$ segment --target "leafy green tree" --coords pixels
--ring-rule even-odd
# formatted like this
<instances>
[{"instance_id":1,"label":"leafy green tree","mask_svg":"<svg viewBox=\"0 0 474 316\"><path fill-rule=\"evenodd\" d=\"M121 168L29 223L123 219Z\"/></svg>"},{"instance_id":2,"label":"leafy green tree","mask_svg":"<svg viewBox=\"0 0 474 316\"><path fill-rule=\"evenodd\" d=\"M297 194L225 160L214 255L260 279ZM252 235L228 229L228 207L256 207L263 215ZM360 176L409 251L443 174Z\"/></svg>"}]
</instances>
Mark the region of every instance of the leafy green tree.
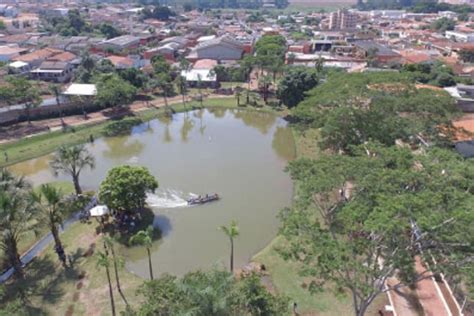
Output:
<instances>
[{"instance_id":1,"label":"leafy green tree","mask_svg":"<svg viewBox=\"0 0 474 316\"><path fill-rule=\"evenodd\" d=\"M109 287L109 296L110 298L112 315L114 316L116 315L115 304L112 285L109 268L110 270L110 260L107 254L102 252L98 252L97 257L97 267L104 268L106 272L107 279Z\"/></svg>"},{"instance_id":2,"label":"leafy green tree","mask_svg":"<svg viewBox=\"0 0 474 316\"><path fill-rule=\"evenodd\" d=\"M448 30L454 30L456 23L454 20L444 17L443 17L434 21L430 26L430 28L436 31L443 32L447 31Z\"/></svg>"},{"instance_id":3,"label":"leafy green tree","mask_svg":"<svg viewBox=\"0 0 474 316\"><path fill-rule=\"evenodd\" d=\"M99 190L99 199L110 208L119 212L134 211L142 209L145 206L146 194L153 192L158 188L158 183L154 176L150 174L148 168L135 166L123 165L123 166L113 167L108 173L106 178L101 184Z\"/></svg>"},{"instance_id":4,"label":"leafy green tree","mask_svg":"<svg viewBox=\"0 0 474 316\"><path fill-rule=\"evenodd\" d=\"M83 169L87 168L93 169L95 166L95 159L83 145L71 146L69 147L64 145L59 147L57 151L55 152L50 165L56 175L60 172L70 175L72 178L76 194L78 195L82 194L82 190L80 186L79 181L80 174Z\"/></svg>"},{"instance_id":5,"label":"leafy green tree","mask_svg":"<svg viewBox=\"0 0 474 316\"><path fill-rule=\"evenodd\" d=\"M266 75L263 76L259 78L258 84L260 89L263 94L263 98L265 103L267 103L269 94L270 92L270 87L272 83L272 79L270 76Z\"/></svg>"},{"instance_id":6,"label":"leafy green tree","mask_svg":"<svg viewBox=\"0 0 474 316\"><path fill-rule=\"evenodd\" d=\"M113 107L122 105L126 105L132 102L137 92L136 88L131 84L115 74L107 74L99 76L96 80L97 93L95 101L99 106L104 107Z\"/></svg>"},{"instance_id":7,"label":"leafy green tree","mask_svg":"<svg viewBox=\"0 0 474 316\"><path fill-rule=\"evenodd\" d=\"M318 83L318 74L316 70L304 67L291 67L285 74L278 84L277 96L285 105L289 107L293 107L303 100L306 92L315 87Z\"/></svg>"},{"instance_id":8,"label":"leafy green tree","mask_svg":"<svg viewBox=\"0 0 474 316\"><path fill-rule=\"evenodd\" d=\"M26 113L27 119L29 124L31 121L30 113L31 109L38 107L41 104L42 100L40 96L39 91L29 80L24 77L20 76L10 76L5 79L8 85L10 101L16 102L23 105Z\"/></svg>"},{"instance_id":9,"label":"leafy green tree","mask_svg":"<svg viewBox=\"0 0 474 316\"><path fill-rule=\"evenodd\" d=\"M0 20L0 30L5 30L6 28L6 26L4 22L2 21L4 20Z\"/></svg>"},{"instance_id":10,"label":"leafy green tree","mask_svg":"<svg viewBox=\"0 0 474 316\"><path fill-rule=\"evenodd\" d=\"M99 27L99 31L108 39L110 39L122 35L122 32L110 24L108 23L101 23Z\"/></svg>"},{"instance_id":11,"label":"leafy green tree","mask_svg":"<svg viewBox=\"0 0 474 316\"><path fill-rule=\"evenodd\" d=\"M264 316L277 315L285 315L288 311L288 299L279 295L273 296L261 285L259 277L255 275L237 280L228 271L213 270L205 272L200 271L188 273L180 279L174 276L166 275L154 281L146 281L138 291L146 298L141 306L138 315L156 315L160 316L171 315L184 315L188 314L199 315L260 315Z\"/></svg>"},{"instance_id":12,"label":"leafy green tree","mask_svg":"<svg viewBox=\"0 0 474 316\"><path fill-rule=\"evenodd\" d=\"M459 52L459 55L461 59L465 62L471 63L474 62L474 50L465 49L461 49Z\"/></svg>"},{"instance_id":13,"label":"leafy green tree","mask_svg":"<svg viewBox=\"0 0 474 316\"><path fill-rule=\"evenodd\" d=\"M400 74L384 72L363 74L331 73L323 84L319 85L307 92L308 97L292 110L297 125L304 127L309 126L321 129L321 144L323 148L329 148L337 151L350 152L352 145L358 145L371 140L375 140L386 145L393 145L397 139L415 145L419 143L420 137L434 144L445 144L449 143L450 136L445 133L451 129L451 120L459 113L451 97L442 91L416 88L411 74L404 73Z\"/></svg>"},{"instance_id":14,"label":"leafy green tree","mask_svg":"<svg viewBox=\"0 0 474 316\"><path fill-rule=\"evenodd\" d=\"M44 218L44 225L48 226L53 237L58 256L64 267L66 267L66 259L64 255L60 255L64 248L59 236L59 228L63 222L63 216L62 212L64 205L62 205L63 194L61 190L49 184L42 184L39 189L39 193L33 195L42 213L42 217Z\"/></svg>"},{"instance_id":15,"label":"leafy green tree","mask_svg":"<svg viewBox=\"0 0 474 316\"><path fill-rule=\"evenodd\" d=\"M282 233L287 239L290 245L281 252L285 258L301 262L301 274L315 279L308 288L315 291L322 288L326 282L334 283L336 289L349 291L353 297L354 315L364 315L374 299L384 292L393 290L403 285L412 285L437 273L442 272L453 277L464 275L469 263L461 258L472 256L472 249L465 246L473 243L473 219L470 209L472 198L470 183L474 176L474 164L464 160L458 155L447 150L435 149L416 155L408 148L379 146L379 144L368 143L355 148L352 156L336 155L323 155L315 160L301 159L291 162L288 169L291 175L302 187L294 209L282 211L283 226ZM414 269L414 260L419 257L430 267L421 272ZM396 277L401 283L388 285L384 282L391 277Z\"/></svg>"},{"instance_id":16,"label":"leafy green tree","mask_svg":"<svg viewBox=\"0 0 474 316\"><path fill-rule=\"evenodd\" d=\"M234 266L234 239L239 236L239 229L237 225L236 221L232 221L230 225L228 227L226 226L221 226L219 229L229 238L230 244L230 271L233 272Z\"/></svg>"},{"instance_id":17,"label":"leafy green tree","mask_svg":"<svg viewBox=\"0 0 474 316\"><path fill-rule=\"evenodd\" d=\"M141 230L139 231L129 239L130 244L136 244L141 245L145 247L147 251L149 267L150 280L154 280L153 270L151 256L151 248L153 244L153 236L154 230L152 226L150 226L145 230Z\"/></svg>"},{"instance_id":18,"label":"leafy green tree","mask_svg":"<svg viewBox=\"0 0 474 316\"><path fill-rule=\"evenodd\" d=\"M120 70L118 71L118 75L124 80L125 80L138 89L142 89L146 86L149 79L150 78L141 71L135 68L128 68L126 69Z\"/></svg>"},{"instance_id":19,"label":"leafy green tree","mask_svg":"<svg viewBox=\"0 0 474 316\"><path fill-rule=\"evenodd\" d=\"M31 221L35 218L37 209L31 198L31 185L22 178L14 176L11 172L6 169L0 169L0 230L2 233L0 239L0 246L3 251L10 266L13 267L15 276L19 278L24 278L23 266L21 262L18 248L18 244L24 234L31 230Z\"/></svg>"}]
</instances>

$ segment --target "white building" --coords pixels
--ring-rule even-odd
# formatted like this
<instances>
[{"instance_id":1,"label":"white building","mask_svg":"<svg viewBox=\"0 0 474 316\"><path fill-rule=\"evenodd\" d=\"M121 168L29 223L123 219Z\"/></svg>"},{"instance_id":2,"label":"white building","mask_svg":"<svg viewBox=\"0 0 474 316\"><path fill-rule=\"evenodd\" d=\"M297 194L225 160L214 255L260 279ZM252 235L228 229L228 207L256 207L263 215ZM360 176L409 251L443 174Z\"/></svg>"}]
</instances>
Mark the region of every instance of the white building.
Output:
<instances>
[{"instance_id":1,"label":"white building","mask_svg":"<svg viewBox=\"0 0 474 316\"><path fill-rule=\"evenodd\" d=\"M445 37L449 39L453 39L459 42L464 42L469 43L474 42L474 33L467 33L455 31L446 31L445 33Z\"/></svg>"}]
</instances>

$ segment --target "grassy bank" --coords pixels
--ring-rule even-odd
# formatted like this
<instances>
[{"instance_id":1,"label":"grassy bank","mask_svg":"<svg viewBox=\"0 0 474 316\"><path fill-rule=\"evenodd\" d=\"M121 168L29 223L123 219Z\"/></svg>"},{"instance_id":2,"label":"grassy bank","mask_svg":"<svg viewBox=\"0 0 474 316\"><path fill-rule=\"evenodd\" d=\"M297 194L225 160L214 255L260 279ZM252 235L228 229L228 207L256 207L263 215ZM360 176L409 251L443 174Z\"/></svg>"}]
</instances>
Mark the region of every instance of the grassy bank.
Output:
<instances>
[{"instance_id":1,"label":"grassy bank","mask_svg":"<svg viewBox=\"0 0 474 316\"><path fill-rule=\"evenodd\" d=\"M55 131L21 139L17 141L0 145L0 153L5 152L8 154L8 161L5 161L3 154L0 159L0 167L3 167L34 158L45 155L55 150L62 144L72 145L84 143L89 141L91 135L95 138L103 136L104 128L113 122L109 120L98 123L85 124L71 128L68 132L60 131ZM236 101L232 96L228 98L212 98L203 100L203 107L210 108L237 108ZM151 108L134 114L144 121L148 121L165 114L165 110L162 106L161 108ZM200 106L199 102L194 101L187 104L186 109L181 102L170 106L175 112L183 112ZM258 111L272 111L267 108L263 108ZM257 109L249 107L245 107L248 109Z\"/></svg>"}]
</instances>

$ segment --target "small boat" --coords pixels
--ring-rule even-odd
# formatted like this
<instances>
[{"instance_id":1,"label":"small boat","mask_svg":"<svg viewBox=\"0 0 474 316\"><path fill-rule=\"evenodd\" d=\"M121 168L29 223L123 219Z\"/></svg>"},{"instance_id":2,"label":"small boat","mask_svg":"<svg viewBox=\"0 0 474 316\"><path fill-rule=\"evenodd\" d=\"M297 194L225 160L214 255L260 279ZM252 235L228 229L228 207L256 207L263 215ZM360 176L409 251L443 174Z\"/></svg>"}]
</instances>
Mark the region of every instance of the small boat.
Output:
<instances>
[{"instance_id":1,"label":"small boat","mask_svg":"<svg viewBox=\"0 0 474 316\"><path fill-rule=\"evenodd\" d=\"M187 201L188 205L192 205L203 204L210 202L219 200L220 198L218 194L217 193L215 194L210 195L206 194L205 196L199 196L195 198L188 199Z\"/></svg>"}]
</instances>

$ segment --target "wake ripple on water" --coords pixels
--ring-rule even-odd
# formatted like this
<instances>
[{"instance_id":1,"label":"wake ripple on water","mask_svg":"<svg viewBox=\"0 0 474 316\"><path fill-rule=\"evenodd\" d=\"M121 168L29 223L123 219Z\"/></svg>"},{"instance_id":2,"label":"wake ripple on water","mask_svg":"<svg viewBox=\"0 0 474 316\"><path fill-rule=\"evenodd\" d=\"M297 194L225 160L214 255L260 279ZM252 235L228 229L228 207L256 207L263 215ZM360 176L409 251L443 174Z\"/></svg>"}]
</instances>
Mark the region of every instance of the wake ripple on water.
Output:
<instances>
[{"instance_id":1,"label":"wake ripple on water","mask_svg":"<svg viewBox=\"0 0 474 316\"><path fill-rule=\"evenodd\" d=\"M184 207L188 206L187 199L198 196L196 194L190 193L186 195L185 193L180 191L168 189L161 189L156 191L156 193L152 194L147 194L147 198L146 201L149 206L162 209L169 208L177 208Z\"/></svg>"}]
</instances>

